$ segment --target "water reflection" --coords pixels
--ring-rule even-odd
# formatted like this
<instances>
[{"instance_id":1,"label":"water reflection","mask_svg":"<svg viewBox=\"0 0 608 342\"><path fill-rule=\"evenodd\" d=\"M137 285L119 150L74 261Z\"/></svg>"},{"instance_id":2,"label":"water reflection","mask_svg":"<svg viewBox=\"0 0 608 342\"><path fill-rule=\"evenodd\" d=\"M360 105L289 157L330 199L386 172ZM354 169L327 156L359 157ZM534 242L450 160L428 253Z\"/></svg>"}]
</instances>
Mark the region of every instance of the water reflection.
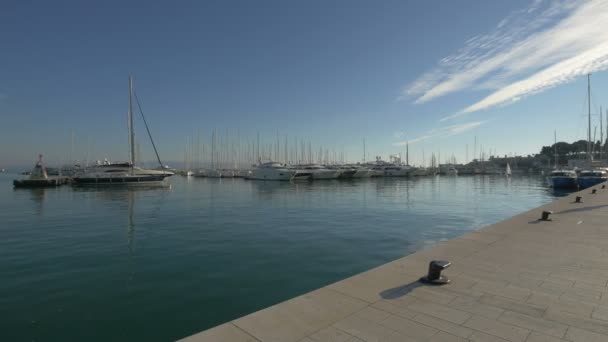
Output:
<instances>
[{"instance_id":1,"label":"water reflection","mask_svg":"<svg viewBox=\"0 0 608 342\"><path fill-rule=\"evenodd\" d=\"M55 191L55 189L39 188L14 188L13 190L17 193L26 193L30 195L29 197L34 204L34 210L37 216L42 216L44 213L44 208L47 201L48 196L47 191Z\"/></svg>"},{"instance_id":2,"label":"water reflection","mask_svg":"<svg viewBox=\"0 0 608 342\"><path fill-rule=\"evenodd\" d=\"M162 185L158 186L145 186L118 188L106 187L77 187L73 188L74 194L83 194L92 200L93 206L99 205L104 208L108 208L113 211L117 207L123 209L126 214L126 234L128 250L131 257L134 252L134 248L136 228L136 221L138 217L157 218L161 209L169 194L172 190L171 186ZM138 216L136 210L136 203L141 200L146 205L142 211Z\"/></svg>"}]
</instances>

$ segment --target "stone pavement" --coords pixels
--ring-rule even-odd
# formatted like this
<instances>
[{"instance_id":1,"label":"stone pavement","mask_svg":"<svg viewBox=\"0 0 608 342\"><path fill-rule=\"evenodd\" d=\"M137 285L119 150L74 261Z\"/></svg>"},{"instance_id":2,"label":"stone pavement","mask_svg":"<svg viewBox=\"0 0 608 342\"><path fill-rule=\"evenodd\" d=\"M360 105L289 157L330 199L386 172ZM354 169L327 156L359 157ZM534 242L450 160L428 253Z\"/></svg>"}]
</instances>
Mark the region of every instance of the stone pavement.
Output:
<instances>
[{"instance_id":1,"label":"stone pavement","mask_svg":"<svg viewBox=\"0 0 608 342\"><path fill-rule=\"evenodd\" d=\"M590 342L608 342L608 190L597 186L597 195L588 189L482 229L443 243L284 302L186 338L188 342L224 341L229 342L288 342L435 341ZM451 284L439 287L420 284L417 279L426 274L429 261L436 259L450 260L453 265L442 273L451 278ZM543 210L553 210L552 221L538 221ZM584 203L573 203L576 195L583 196Z\"/></svg>"}]
</instances>

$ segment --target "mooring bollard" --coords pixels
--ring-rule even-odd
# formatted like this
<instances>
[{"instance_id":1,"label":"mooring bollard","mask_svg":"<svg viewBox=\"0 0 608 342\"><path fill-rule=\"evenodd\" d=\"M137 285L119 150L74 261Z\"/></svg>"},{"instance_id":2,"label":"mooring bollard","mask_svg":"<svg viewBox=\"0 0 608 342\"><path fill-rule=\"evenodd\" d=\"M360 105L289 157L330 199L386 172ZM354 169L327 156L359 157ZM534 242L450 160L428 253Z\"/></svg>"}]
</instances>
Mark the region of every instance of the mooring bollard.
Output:
<instances>
[{"instance_id":1,"label":"mooring bollard","mask_svg":"<svg viewBox=\"0 0 608 342\"><path fill-rule=\"evenodd\" d=\"M420 278L420 281L427 284L436 285L444 285L449 283L451 281L446 277L441 275L441 271L451 266L451 262L447 261L439 260L434 260L430 262L427 276Z\"/></svg>"},{"instance_id":2,"label":"mooring bollard","mask_svg":"<svg viewBox=\"0 0 608 342\"><path fill-rule=\"evenodd\" d=\"M592 189L592 193L591 191L592 194L596 194L597 190L598 189Z\"/></svg>"},{"instance_id":3,"label":"mooring bollard","mask_svg":"<svg viewBox=\"0 0 608 342\"><path fill-rule=\"evenodd\" d=\"M602 189L605 189L606 187L606 186L604 183L602 186Z\"/></svg>"},{"instance_id":4,"label":"mooring bollard","mask_svg":"<svg viewBox=\"0 0 608 342\"><path fill-rule=\"evenodd\" d=\"M543 210L542 215L540 220L545 221L550 221L552 220L548 217L552 214L553 214L553 211L544 211Z\"/></svg>"},{"instance_id":5,"label":"mooring bollard","mask_svg":"<svg viewBox=\"0 0 608 342\"><path fill-rule=\"evenodd\" d=\"M577 203L582 203L582 196L576 196L575 201Z\"/></svg>"}]
</instances>

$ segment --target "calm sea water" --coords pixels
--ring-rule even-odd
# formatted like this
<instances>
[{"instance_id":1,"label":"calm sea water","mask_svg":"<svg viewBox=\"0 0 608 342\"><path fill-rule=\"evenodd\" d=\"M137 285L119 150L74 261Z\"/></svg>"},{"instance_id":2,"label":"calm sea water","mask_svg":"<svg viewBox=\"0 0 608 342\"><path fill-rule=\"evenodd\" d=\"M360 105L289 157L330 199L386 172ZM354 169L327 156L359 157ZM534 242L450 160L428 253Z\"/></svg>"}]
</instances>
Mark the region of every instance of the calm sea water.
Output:
<instances>
[{"instance_id":1,"label":"calm sea water","mask_svg":"<svg viewBox=\"0 0 608 342\"><path fill-rule=\"evenodd\" d=\"M546 189L541 177L514 177L510 180L498 176L452 177L434 177L411 179L380 179L294 183L245 181L240 179L207 179L172 177L170 188L142 189L74 189L68 186L55 189L13 190L11 182L15 175L0 174L0 341L125 341L130 340L165 341L186 336L411 253L427 245L455 237L553 200L558 195Z\"/></svg>"}]
</instances>

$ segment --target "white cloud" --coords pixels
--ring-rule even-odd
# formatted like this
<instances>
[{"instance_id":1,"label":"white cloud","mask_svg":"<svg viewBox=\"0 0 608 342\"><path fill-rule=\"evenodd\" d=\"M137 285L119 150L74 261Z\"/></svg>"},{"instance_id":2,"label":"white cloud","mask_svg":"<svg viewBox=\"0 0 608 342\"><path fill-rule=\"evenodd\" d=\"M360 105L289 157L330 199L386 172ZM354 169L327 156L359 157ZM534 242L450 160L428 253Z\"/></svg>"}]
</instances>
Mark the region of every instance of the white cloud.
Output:
<instances>
[{"instance_id":1,"label":"white cloud","mask_svg":"<svg viewBox=\"0 0 608 342\"><path fill-rule=\"evenodd\" d=\"M395 133L394 131L393 137L396 139L403 139L401 138L405 137L405 132L403 131L396 131Z\"/></svg>"},{"instance_id":2,"label":"white cloud","mask_svg":"<svg viewBox=\"0 0 608 342\"><path fill-rule=\"evenodd\" d=\"M408 96L417 96L415 103L423 103L447 94L469 89L491 89L495 92L446 119L460 116L473 112L511 103L524 97L570 81L579 76L608 68L608 0L564 0L548 1L538 0L525 9L514 12L498 23L493 32L469 39L460 51L441 60L436 68L423 74L405 89L401 98Z\"/></svg>"},{"instance_id":3,"label":"white cloud","mask_svg":"<svg viewBox=\"0 0 608 342\"><path fill-rule=\"evenodd\" d=\"M405 141L399 141L392 144L395 146L403 146L407 144L413 144L433 138L442 137L447 137L457 135L476 128L487 122L485 121L476 121L460 124L447 126L431 130L411 140Z\"/></svg>"}]
</instances>

